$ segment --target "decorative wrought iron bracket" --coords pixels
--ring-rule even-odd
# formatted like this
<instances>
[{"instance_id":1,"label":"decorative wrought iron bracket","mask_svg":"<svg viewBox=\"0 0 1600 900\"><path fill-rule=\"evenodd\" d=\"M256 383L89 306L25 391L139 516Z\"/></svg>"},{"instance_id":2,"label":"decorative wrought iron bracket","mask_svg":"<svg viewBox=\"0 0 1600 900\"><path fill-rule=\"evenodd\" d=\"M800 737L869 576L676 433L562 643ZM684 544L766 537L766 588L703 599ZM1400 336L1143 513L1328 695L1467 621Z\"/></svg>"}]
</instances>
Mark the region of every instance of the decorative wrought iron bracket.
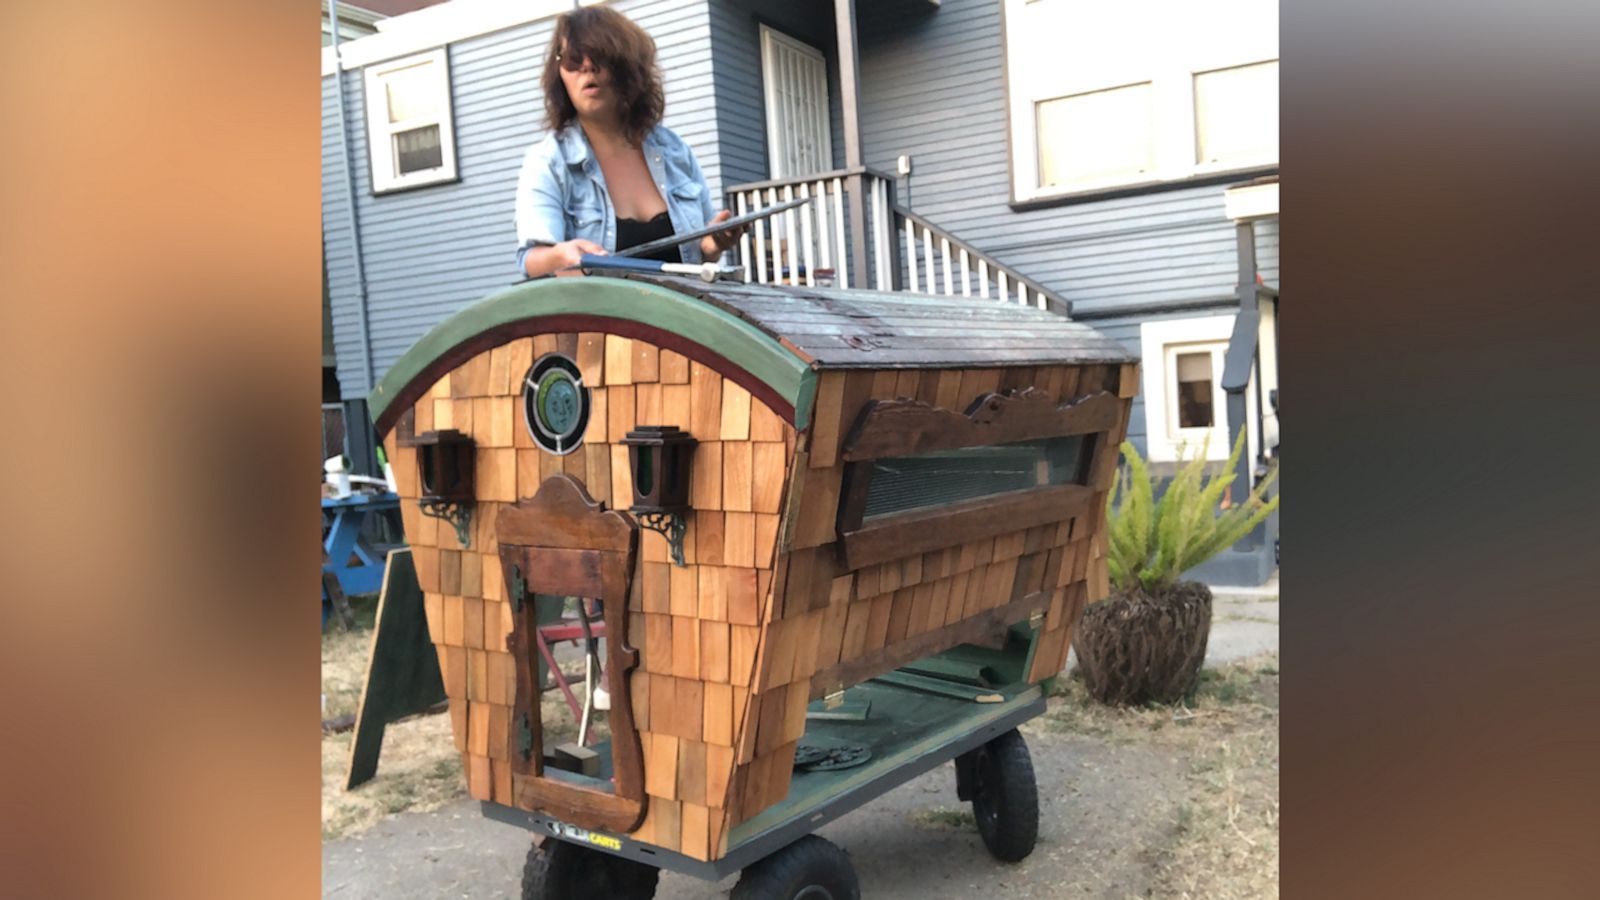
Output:
<instances>
[{"instance_id":1,"label":"decorative wrought iron bracket","mask_svg":"<svg viewBox=\"0 0 1600 900\"><path fill-rule=\"evenodd\" d=\"M681 567L686 565L683 553L683 543L686 532L686 522L682 514L675 512L638 512L636 515L641 526L661 534L668 542L674 564Z\"/></svg>"},{"instance_id":2,"label":"decorative wrought iron bracket","mask_svg":"<svg viewBox=\"0 0 1600 900\"><path fill-rule=\"evenodd\" d=\"M459 542L464 548L470 546L472 526L472 505L451 500L425 498L418 501L421 512L426 515L446 521L453 525Z\"/></svg>"}]
</instances>

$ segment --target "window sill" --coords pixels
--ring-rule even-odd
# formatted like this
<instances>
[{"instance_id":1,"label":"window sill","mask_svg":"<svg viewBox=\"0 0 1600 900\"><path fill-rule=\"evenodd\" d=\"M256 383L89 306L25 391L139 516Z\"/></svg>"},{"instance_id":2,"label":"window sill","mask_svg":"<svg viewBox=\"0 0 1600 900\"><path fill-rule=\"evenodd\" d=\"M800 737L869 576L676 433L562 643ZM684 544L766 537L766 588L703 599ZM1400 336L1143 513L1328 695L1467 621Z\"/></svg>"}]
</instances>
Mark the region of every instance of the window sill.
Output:
<instances>
[{"instance_id":1,"label":"window sill","mask_svg":"<svg viewBox=\"0 0 1600 900\"><path fill-rule=\"evenodd\" d=\"M441 177L427 181L394 186L380 189L376 188L372 189L371 194L375 197L386 197L439 186L458 183L462 180L458 172L445 177Z\"/></svg>"},{"instance_id":2,"label":"window sill","mask_svg":"<svg viewBox=\"0 0 1600 900\"><path fill-rule=\"evenodd\" d=\"M1189 188L1244 181L1268 175L1277 175L1280 169L1276 165L1201 174L1182 179L1149 181L1111 187L1102 187L1085 190L1057 193L1020 200L1013 196L1008 205L1014 212L1025 212L1097 201Z\"/></svg>"}]
</instances>

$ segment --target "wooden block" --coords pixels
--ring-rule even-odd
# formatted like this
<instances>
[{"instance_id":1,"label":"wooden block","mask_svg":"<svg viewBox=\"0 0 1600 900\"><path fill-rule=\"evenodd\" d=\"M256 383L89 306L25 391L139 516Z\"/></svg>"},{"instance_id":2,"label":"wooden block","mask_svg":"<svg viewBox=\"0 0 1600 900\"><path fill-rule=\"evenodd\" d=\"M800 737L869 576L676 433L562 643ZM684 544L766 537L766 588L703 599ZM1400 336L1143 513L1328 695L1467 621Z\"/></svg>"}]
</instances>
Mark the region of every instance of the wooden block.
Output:
<instances>
[{"instance_id":1,"label":"wooden block","mask_svg":"<svg viewBox=\"0 0 1600 900\"><path fill-rule=\"evenodd\" d=\"M804 682L808 684L811 677L817 670L817 660L823 638L823 627L827 619L827 609L817 609L802 618L798 627L795 645L791 682Z\"/></svg>"},{"instance_id":2,"label":"wooden block","mask_svg":"<svg viewBox=\"0 0 1600 900\"><path fill-rule=\"evenodd\" d=\"M771 753L775 748L783 743L782 736L787 709L788 691L780 688L767 691L759 695L759 706L754 712L757 716L757 734L755 751L758 757Z\"/></svg>"},{"instance_id":3,"label":"wooden block","mask_svg":"<svg viewBox=\"0 0 1600 900\"><path fill-rule=\"evenodd\" d=\"M470 649L466 651L468 655L468 686L467 695L469 700L484 703L488 702L487 652L479 649Z\"/></svg>"},{"instance_id":4,"label":"wooden block","mask_svg":"<svg viewBox=\"0 0 1600 900\"><path fill-rule=\"evenodd\" d=\"M477 449L475 456L475 478L477 498L481 501L515 502L517 498L517 451L509 448Z\"/></svg>"},{"instance_id":5,"label":"wooden block","mask_svg":"<svg viewBox=\"0 0 1600 900\"><path fill-rule=\"evenodd\" d=\"M514 684L514 671L510 671L514 665L514 658L511 654L492 649L486 652L486 699L489 703L507 707L515 702L514 691L508 692L507 688L508 684ZM497 620L499 617L497 613L492 618Z\"/></svg>"},{"instance_id":6,"label":"wooden block","mask_svg":"<svg viewBox=\"0 0 1600 900\"><path fill-rule=\"evenodd\" d=\"M653 798L672 799L676 798L679 739L669 734L651 733L640 736L645 758L645 791ZM656 805L653 799L651 805Z\"/></svg>"},{"instance_id":7,"label":"wooden block","mask_svg":"<svg viewBox=\"0 0 1600 900\"><path fill-rule=\"evenodd\" d=\"M489 397L474 399L474 416L475 432L474 437L480 446L496 448L509 448L514 446L514 430L516 401L502 397Z\"/></svg>"},{"instance_id":8,"label":"wooden block","mask_svg":"<svg viewBox=\"0 0 1600 900\"><path fill-rule=\"evenodd\" d=\"M710 850L710 812L706 806L684 801L681 806L680 821L680 831L681 837L679 852L691 858L704 861L711 859Z\"/></svg>"},{"instance_id":9,"label":"wooden block","mask_svg":"<svg viewBox=\"0 0 1600 900\"><path fill-rule=\"evenodd\" d=\"M763 442L742 445L751 448L752 511L760 513L775 514L779 512L783 495L784 477L787 461L786 449L781 442Z\"/></svg>"},{"instance_id":10,"label":"wooden block","mask_svg":"<svg viewBox=\"0 0 1600 900\"><path fill-rule=\"evenodd\" d=\"M474 433L475 425L473 417L474 408L472 398L462 398L450 400L452 425L456 429L468 434Z\"/></svg>"},{"instance_id":11,"label":"wooden block","mask_svg":"<svg viewBox=\"0 0 1600 900\"><path fill-rule=\"evenodd\" d=\"M934 584L924 582L914 588L912 614L909 632L913 635L922 634L934 629L943 627L946 610L945 605L937 603L937 591Z\"/></svg>"},{"instance_id":12,"label":"wooden block","mask_svg":"<svg viewBox=\"0 0 1600 900\"><path fill-rule=\"evenodd\" d=\"M635 404L635 390L631 384L607 387L608 419L608 436L614 446L620 446L619 442L624 438L627 432L637 427L637 418Z\"/></svg>"},{"instance_id":13,"label":"wooden block","mask_svg":"<svg viewBox=\"0 0 1600 900\"><path fill-rule=\"evenodd\" d=\"M720 441L722 408L722 390L723 380L718 373L699 363L692 361L690 378L691 392L691 421L688 429L695 438L702 442Z\"/></svg>"},{"instance_id":14,"label":"wooden block","mask_svg":"<svg viewBox=\"0 0 1600 900\"><path fill-rule=\"evenodd\" d=\"M635 729L641 733L654 731L651 721L652 700L651 700L653 676L649 673L640 669L634 669L628 676L628 684L631 700L631 708Z\"/></svg>"},{"instance_id":15,"label":"wooden block","mask_svg":"<svg viewBox=\"0 0 1600 900\"><path fill-rule=\"evenodd\" d=\"M696 534L696 560L701 565L722 565L725 558L725 514L717 511L709 511L695 504L697 508L693 515Z\"/></svg>"},{"instance_id":16,"label":"wooden block","mask_svg":"<svg viewBox=\"0 0 1600 900\"><path fill-rule=\"evenodd\" d=\"M833 665L839 662L848 615L853 605L847 601L832 604L822 612L823 617L819 629L819 641L812 662L811 674Z\"/></svg>"},{"instance_id":17,"label":"wooden block","mask_svg":"<svg viewBox=\"0 0 1600 900\"><path fill-rule=\"evenodd\" d=\"M690 380L690 367L688 358L676 352L664 349L660 351L658 364L659 370L659 379L661 383L677 385L688 384Z\"/></svg>"},{"instance_id":18,"label":"wooden block","mask_svg":"<svg viewBox=\"0 0 1600 900\"><path fill-rule=\"evenodd\" d=\"M934 405L938 407L964 413L965 406L961 401L961 370L942 370L937 373Z\"/></svg>"},{"instance_id":19,"label":"wooden block","mask_svg":"<svg viewBox=\"0 0 1600 900\"><path fill-rule=\"evenodd\" d=\"M726 593L726 619L733 624L752 626L760 623L760 604L761 596L759 592L757 571L747 568L727 568L719 570Z\"/></svg>"},{"instance_id":20,"label":"wooden block","mask_svg":"<svg viewBox=\"0 0 1600 900\"><path fill-rule=\"evenodd\" d=\"M869 397L873 399L888 400L897 398L898 371L893 370L881 370L873 372L869 384ZM860 373L864 375L868 373Z\"/></svg>"},{"instance_id":21,"label":"wooden block","mask_svg":"<svg viewBox=\"0 0 1600 900\"><path fill-rule=\"evenodd\" d=\"M700 644L698 623L697 619L671 615L672 633L672 659L671 674L675 677L686 679L696 679L700 677L699 642Z\"/></svg>"},{"instance_id":22,"label":"wooden block","mask_svg":"<svg viewBox=\"0 0 1600 900\"><path fill-rule=\"evenodd\" d=\"M514 451L516 458L515 490L519 496L532 497L537 491L543 480L541 470L543 463L544 451L537 449L519 449Z\"/></svg>"},{"instance_id":23,"label":"wooden block","mask_svg":"<svg viewBox=\"0 0 1600 900\"><path fill-rule=\"evenodd\" d=\"M659 352L657 346L642 340L634 340L631 373L634 384L655 383L659 380Z\"/></svg>"},{"instance_id":24,"label":"wooden block","mask_svg":"<svg viewBox=\"0 0 1600 900\"><path fill-rule=\"evenodd\" d=\"M998 390L1002 371L998 369L972 369L963 371L959 402L962 407L962 411L981 395Z\"/></svg>"},{"instance_id":25,"label":"wooden block","mask_svg":"<svg viewBox=\"0 0 1600 900\"><path fill-rule=\"evenodd\" d=\"M459 601L462 612L462 642L465 647L481 649L484 647L485 630L484 623L484 601L475 597L464 597ZM476 557L476 554L464 554L468 557Z\"/></svg>"},{"instance_id":26,"label":"wooden block","mask_svg":"<svg viewBox=\"0 0 1600 900\"><path fill-rule=\"evenodd\" d=\"M432 396L425 395L414 404L414 433L419 434L429 431L436 430L434 419L434 402ZM389 457L393 460L393 453Z\"/></svg>"},{"instance_id":27,"label":"wooden block","mask_svg":"<svg viewBox=\"0 0 1600 900\"><path fill-rule=\"evenodd\" d=\"M435 644L444 644L444 626L443 599L441 595L432 593L424 593L424 605L425 619L427 623L430 641ZM416 548L412 548L414 556Z\"/></svg>"},{"instance_id":28,"label":"wooden block","mask_svg":"<svg viewBox=\"0 0 1600 900\"><path fill-rule=\"evenodd\" d=\"M809 464L811 468L826 468L835 465L842 430L845 426L841 422L846 374L842 372L824 372L819 379L814 409L811 421L810 457Z\"/></svg>"},{"instance_id":29,"label":"wooden block","mask_svg":"<svg viewBox=\"0 0 1600 900\"><path fill-rule=\"evenodd\" d=\"M646 602L646 612L666 612L676 616L690 616L695 615L697 600L697 574L701 566L679 566L667 564L661 564L665 573L667 598L663 609L649 609L650 604Z\"/></svg>"},{"instance_id":30,"label":"wooden block","mask_svg":"<svg viewBox=\"0 0 1600 900\"><path fill-rule=\"evenodd\" d=\"M733 688L731 684L708 682L703 686L703 738L707 743L731 748L734 739L733 730ZM711 804L720 806L720 802Z\"/></svg>"},{"instance_id":31,"label":"wooden block","mask_svg":"<svg viewBox=\"0 0 1600 900\"><path fill-rule=\"evenodd\" d=\"M698 617L702 620L725 621L729 618L727 575L731 571L720 566L700 565L696 574L696 589L679 612L676 608L673 614Z\"/></svg>"},{"instance_id":32,"label":"wooden block","mask_svg":"<svg viewBox=\"0 0 1600 900\"><path fill-rule=\"evenodd\" d=\"M632 385L633 340L609 333L605 337L605 352L604 375L605 383L608 388L614 385Z\"/></svg>"},{"instance_id":33,"label":"wooden block","mask_svg":"<svg viewBox=\"0 0 1600 900\"><path fill-rule=\"evenodd\" d=\"M454 746L457 752L465 754L466 750L468 731L468 702L464 696L458 699L452 696L449 706L452 722L452 731Z\"/></svg>"},{"instance_id":34,"label":"wooden block","mask_svg":"<svg viewBox=\"0 0 1600 900\"><path fill-rule=\"evenodd\" d=\"M486 704L489 719L487 745L488 755L495 760L509 760L511 748L510 743L510 717L511 709L507 704Z\"/></svg>"},{"instance_id":35,"label":"wooden block","mask_svg":"<svg viewBox=\"0 0 1600 900\"><path fill-rule=\"evenodd\" d=\"M660 848L677 851L681 845L681 802L674 800L659 799L650 801L651 808L659 806L655 811L655 826L652 843Z\"/></svg>"},{"instance_id":36,"label":"wooden block","mask_svg":"<svg viewBox=\"0 0 1600 900\"><path fill-rule=\"evenodd\" d=\"M454 647L465 647L464 630L464 603L460 596L448 595L443 598L444 644Z\"/></svg>"},{"instance_id":37,"label":"wooden block","mask_svg":"<svg viewBox=\"0 0 1600 900\"><path fill-rule=\"evenodd\" d=\"M840 465L818 471L814 466L806 475L805 488L793 536L792 546L797 548L812 547L834 542L837 537L837 508L844 466Z\"/></svg>"},{"instance_id":38,"label":"wooden block","mask_svg":"<svg viewBox=\"0 0 1600 900\"><path fill-rule=\"evenodd\" d=\"M691 421L692 409L692 388L687 384L664 384L660 386L661 408L659 424L677 427L685 431Z\"/></svg>"},{"instance_id":39,"label":"wooden block","mask_svg":"<svg viewBox=\"0 0 1600 900\"><path fill-rule=\"evenodd\" d=\"M676 797L687 803L704 804L706 797L706 767L707 763L706 744L698 739L679 739L678 760L678 780L676 788Z\"/></svg>"},{"instance_id":40,"label":"wooden block","mask_svg":"<svg viewBox=\"0 0 1600 900\"><path fill-rule=\"evenodd\" d=\"M478 756L488 757L489 713L489 704L482 702L469 702L468 723L469 730L468 743L468 752Z\"/></svg>"},{"instance_id":41,"label":"wooden block","mask_svg":"<svg viewBox=\"0 0 1600 900\"><path fill-rule=\"evenodd\" d=\"M609 440L609 401L610 393L608 389L591 389L590 415L586 428L584 438L589 445L604 444Z\"/></svg>"},{"instance_id":42,"label":"wooden block","mask_svg":"<svg viewBox=\"0 0 1600 900\"><path fill-rule=\"evenodd\" d=\"M753 490L753 445L747 441L722 442L722 471L723 475L722 508L729 511L752 512Z\"/></svg>"},{"instance_id":43,"label":"wooden block","mask_svg":"<svg viewBox=\"0 0 1600 900\"><path fill-rule=\"evenodd\" d=\"M733 729L735 741L733 748L737 764L742 765L749 763L754 757L755 732L754 721L751 715L754 700L748 688L735 686L733 690L734 695L733 710Z\"/></svg>"},{"instance_id":44,"label":"wooden block","mask_svg":"<svg viewBox=\"0 0 1600 900\"><path fill-rule=\"evenodd\" d=\"M467 693L468 679L468 652L465 648L446 645L437 648L441 673L448 697L464 701L468 699Z\"/></svg>"},{"instance_id":45,"label":"wooden block","mask_svg":"<svg viewBox=\"0 0 1600 900\"><path fill-rule=\"evenodd\" d=\"M769 805L765 798L767 791L766 786L772 779L772 770L775 757L771 754L759 756L752 760L746 772L740 804L741 818L747 820ZM792 768L792 763L784 767Z\"/></svg>"},{"instance_id":46,"label":"wooden block","mask_svg":"<svg viewBox=\"0 0 1600 900\"><path fill-rule=\"evenodd\" d=\"M614 508L626 508L632 504L633 490L628 455L628 448L621 444L610 444L610 464L609 471L611 483L611 501Z\"/></svg>"},{"instance_id":47,"label":"wooden block","mask_svg":"<svg viewBox=\"0 0 1600 900\"><path fill-rule=\"evenodd\" d=\"M676 717L677 691L678 680L669 675L651 674L650 678L649 697L650 706L649 715L651 732L662 734L672 733L672 724Z\"/></svg>"},{"instance_id":48,"label":"wooden block","mask_svg":"<svg viewBox=\"0 0 1600 900\"><path fill-rule=\"evenodd\" d=\"M720 440L725 441L746 441L750 440L751 396L748 390L733 381L724 379L721 394L722 404L720 426Z\"/></svg>"},{"instance_id":49,"label":"wooden block","mask_svg":"<svg viewBox=\"0 0 1600 900\"><path fill-rule=\"evenodd\" d=\"M461 595L461 563L462 551L454 550L442 550L440 554L439 569L440 574L439 579L440 592L447 595Z\"/></svg>"},{"instance_id":50,"label":"wooden block","mask_svg":"<svg viewBox=\"0 0 1600 900\"><path fill-rule=\"evenodd\" d=\"M514 805L512 787L512 772L509 760L501 759L491 759L491 790L493 802L509 805Z\"/></svg>"},{"instance_id":51,"label":"wooden block","mask_svg":"<svg viewBox=\"0 0 1600 900\"><path fill-rule=\"evenodd\" d=\"M923 582L923 555L915 554L904 558L900 562L901 570L900 581L901 587L913 587Z\"/></svg>"},{"instance_id":52,"label":"wooden block","mask_svg":"<svg viewBox=\"0 0 1600 900\"><path fill-rule=\"evenodd\" d=\"M676 679L675 696L673 705L674 715L665 730L679 737L699 740L703 737L704 687L698 680L688 679Z\"/></svg>"},{"instance_id":53,"label":"wooden block","mask_svg":"<svg viewBox=\"0 0 1600 900\"><path fill-rule=\"evenodd\" d=\"M606 335L601 333L588 332L579 334L578 350L575 360L579 368L583 382L587 387L596 388L604 385L604 370L606 343Z\"/></svg>"},{"instance_id":54,"label":"wooden block","mask_svg":"<svg viewBox=\"0 0 1600 900\"><path fill-rule=\"evenodd\" d=\"M488 756L472 755L467 758L467 769L469 793L474 799L489 800L492 795L492 778Z\"/></svg>"},{"instance_id":55,"label":"wooden block","mask_svg":"<svg viewBox=\"0 0 1600 900\"><path fill-rule=\"evenodd\" d=\"M413 553L413 561L419 586L425 593L440 594L440 552L436 547L423 545L414 545L412 549Z\"/></svg>"},{"instance_id":56,"label":"wooden block","mask_svg":"<svg viewBox=\"0 0 1600 900\"><path fill-rule=\"evenodd\" d=\"M662 420L662 390L659 384L649 383L647 384L636 384L633 388L635 395L635 426L658 426L664 424Z\"/></svg>"},{"instance_id":57,"label":"wooden block","mask_svg":"<svg viewBox=\"0 0 1600 900\"><path fill-rule=\"evenodd\" d=\"M643 562L641 566L640 580L642 587L641 592L642 610L647 613L666 614L671 612L670 593L671 563Z\"/></svg>"},{"instance_id":58,"label":"wooden block","mask_svg":"<svg viewBox=\"0 0 1600 900\"><path fill-rule=\"evenodd\" d=\"M457 428L454 419L454 402L448 399L434 399L433 404L434 414L434 427L438 430L449 430Z\"/></svg>"},{"instance_id":59,"label":"wooden block","mask_svg":"<svg viewBox=\"0 0 1600 900\"><path fill-rule=\"evenodd\" d=\"M777 538L782 516L774 514L766 514L757 512L755 516L755 566L761 569L768 569L772 567L777 545Z\"/></svg>"},{"instance_id":60,"label":"wooden block","mask_svg":"<svg viewBox=\"0 0 1600 900\"><path fill-rule=\"evenodd\" d=\"M581 482L587 482L588 478L587 461L586 453L575 451L560 457L561 470L563 474L569 475Z\"/></svg>"},{"instance_id":61,"label":"wooden block","mask_svg":"<svg viewBox=\"0 0 1600 900\"><path fill-rule=\"evenodd\" d=\"M782 732L787 738L784 743L791 744L799 740L805 731L806 716L810 689L809 681L797 681L789 685L786 703L786 715Z\"/></svg>"},{"instance_id":62,"label":"wooden block","mask_svg":"<svg viewBox=\"0 0 1600 900\"><path fill-rule=\"evenodd\" d=\"M550 333L533 335L533 349L535 358L543 357L548 354L558 352L559 348L557 335Z\"/></svg>"},{"instance_id":63,"label":"wooden block","mask_svg":"<svg viewBox=\"0 0 1600 900\"><path fill-rule=\"evenodd\" d=\"M898 398L917 399L921 383L921 371L914 369L906 369L898 371L896 380L895 395Z\"/></svg>"},{"instance_id":64,"label":"wooden block","mask_svg":"<svg viewBox=\"0 0 1600 900\"><path fill-rule=\"evenodd\" d=\"M733 775L734 763L734 753L730 742L726 745L719 743L709 743L706 748L707 757L706 764L707 777L706 786L707 804L715 809L723 809L728 803L728 787Z\"/></svg>"},{"instance_id":65,"label":"wooden block","mask_svg":"<svg viewBox=\"0 0 1600 900\"><path fill-rule=\"evenodd\" d=\"M760 626L730 625L730 679L732 684L739 687L748 687L754 674L755 659L760 637Z\"/></svg>"},{"instance_id":66,"label":"wooden block","mask_svg":"<svg viewBox=\"0 0 1600 900\"><path fill-rule=\"evenodd\" d=\"M722 509L723 465L723 444L719 442L699 443L695 448L691 466L690 479L691 504L698 513Z\"/></svg>"},{"instance_id":67,"label":"wooden block","mask_svg":"<svg viewBox=\"0 0 1600 900\"><path fill-rule=\"evenodd\" d=\"M731 512L724 513L724 542L723 565L737 567L755 567L755 546L754 515L747 512Z\"/></svg>"},{"instance_id":68,"label":"wooden block","mask_svg":"<svg viewBox=\"0 0 1600 900\"><path fill-rule=\"evenodd\" d=\"M585 484L592 497L598 501L611 505L611 447L606 444L588 444L583 449L585 456L585 464L589 474ZM629 497L626 503L632 503Z\"/></svg>"},{"instance_id":69,"label":"wooden block","mask_svg":"<svg viewBox=\"0 0 1600 900\"><path fill-rule=\"evenodd\" d=\"M470 358L450 374L450 396L455 399L478 397L487 395L489 357L487 353L480 353Z\"/></svg>"},{"instance_id":70,"label":"wooden block","mask_svg":"<svg viewBox=\"0 0 1600 900\"><path fill-rule=\"evenodd\" d=\"M759 399L751 402L749 436L751 440L759 442L783 442L785 425L783 419Z\"/></svg>"},{"instance_id":71,"label":"wooden block","mask_svg":"<svg viewBox=\"0 0 1600 900\"><path fill-rule=\"evenodd\" d=\"M483 593L483 556L475 552L465 551L460 554L460 593L467 597L481 597Z\"/></svg>"},{"instance_id":72,"label":"wooden block","mask_svg":"<svg viewBox=\"0 0 1600 900\"><path fill-rule=\"evenodd\" d=\"M644 642L642 646L639 667L656 674L669 675L673 672L673 632L671 616L645 613Z\"/></svg>"},{"instance_id":73,"label":"wooden block","mask_svg":"<svg viewBox=\"0 0 1600 900\"><path fill-rule=\"evenodd\" d=\"M854 572L855 582L852 595L854 599L867 599L882 593L880 576L881 566L877 565L862 567Z\"/></svg>"},{"instance_id":74,"label":"wooden block","mask_svg":"<svg viewBox=\"0 0 1600 900\"><path fill-rule=\"evenodd\" d=\"M885 644L899 643L907 636L911 615L914 592L914 588L901 588L892 595L889 618L886 628Z\"/></svg>"},{"instance_id":75,"label":"wooden block","mask_svg":"<svg viewBox=\"0 0 1600 900\"><path fill-rule=\"evenodd\" d=\"M850 603L847 608L843 631L841 638L838 660L842 662L858 658L865 652L871 614L875 605L872 599Z\"/></svg>"},{"instance_id":76,"label":"wooden block","mask_svg":"<svg viewBox=\"0 0 1600 900\"><path fill-rule=\"evenodd\" d=\"M963 592L965 588L966 574L958 574L935 583L935 605L944 605L943 624L952 625L961 620L965 613Z\"/></svg>"},{"instance_id":77,"label":"wooden block","mask_svg":"<svg viewBox=\"0 0 1600 900\"><path fill-rule=\"evenodd\" d=\"M883 594L873 599L868 619L864 650L868 652L882 648L887 641L891 611L896 594Z\"/></svg>"}]
</instances>

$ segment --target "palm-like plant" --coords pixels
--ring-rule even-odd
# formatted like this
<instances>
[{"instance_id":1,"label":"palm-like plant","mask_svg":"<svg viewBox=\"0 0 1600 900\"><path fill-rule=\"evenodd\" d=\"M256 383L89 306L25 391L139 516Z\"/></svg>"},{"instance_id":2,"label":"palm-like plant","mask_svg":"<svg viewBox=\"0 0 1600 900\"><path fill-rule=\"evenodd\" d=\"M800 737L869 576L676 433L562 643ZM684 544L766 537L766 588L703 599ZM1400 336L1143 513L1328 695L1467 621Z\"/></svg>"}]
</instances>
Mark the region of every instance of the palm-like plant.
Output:
<instances>
[{"instance_id":1,"label":"palm-like plant","mask_svg":"<svg viewBox=\"0 0 1600 900\"><path fill-rule=\"evenodd\" d=\"M1246 439L1242 429L1222 473L1206 478L1204 450L1183 465L1159 501L1154 500L1154 486L1146 464L1132 444L1124 441L1119 449L1128 464L1108 497L1108 569L1113 590L1127 591L1137 587L1153 594L1171 588L1183 573L1239 541L1279 506L1279 496L1266 501L1266 493L1278 475L1275 466L1246 499L1217 515L1212 514L1236 476L1236 466Z\"/></svg>"},{"instance_id":2,"label":"palm-like plant","mask_svg":"<svg viewBox=\"0 0 1600 900\"><path fill-rule=\"evenodd\" d=\"M1275 467L1243 500L1217 515L1216 511L1233 480L1245 437L1241 433L1221 474L1205 477L1205 452L1184 463L1157 502L1148 467L1131 444L1124 442L1120 449L1128 464L1108 496L1107 565L1112 595L1086 609L1074 637L1074 646L1089 693L1103 702L1121 705L1154 702L1173 703L1193 689L1204 658L1211 617L1211 593L1203 583L1178 581L1181 575L1238 541L1278 507L1279 499L1265 497L1277 474Z\"/></svg>"}]
</instances>

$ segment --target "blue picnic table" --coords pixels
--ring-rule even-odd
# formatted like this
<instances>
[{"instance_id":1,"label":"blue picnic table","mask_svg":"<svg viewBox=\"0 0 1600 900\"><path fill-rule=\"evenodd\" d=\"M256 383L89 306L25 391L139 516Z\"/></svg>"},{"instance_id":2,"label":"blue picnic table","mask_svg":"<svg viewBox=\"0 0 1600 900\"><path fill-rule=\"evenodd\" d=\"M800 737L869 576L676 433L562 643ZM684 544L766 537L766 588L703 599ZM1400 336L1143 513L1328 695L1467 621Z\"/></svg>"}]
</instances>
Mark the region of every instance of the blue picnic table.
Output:
<instances>
[{"instance_id":1,"label":"blue picnic table","mask_svg":"<svg viewBox=\"0 0 1600 900\"><path fill-rule=\"evenodd\" d=\"M325 560L323 570L334 574L346 595L375 593L381 588L387 547L374 547L361 536L369 516L399 510L400 499L397 494L385 492L374 494L353 494L346 498L322 498Z\"/></svg>"}]
</instances>

